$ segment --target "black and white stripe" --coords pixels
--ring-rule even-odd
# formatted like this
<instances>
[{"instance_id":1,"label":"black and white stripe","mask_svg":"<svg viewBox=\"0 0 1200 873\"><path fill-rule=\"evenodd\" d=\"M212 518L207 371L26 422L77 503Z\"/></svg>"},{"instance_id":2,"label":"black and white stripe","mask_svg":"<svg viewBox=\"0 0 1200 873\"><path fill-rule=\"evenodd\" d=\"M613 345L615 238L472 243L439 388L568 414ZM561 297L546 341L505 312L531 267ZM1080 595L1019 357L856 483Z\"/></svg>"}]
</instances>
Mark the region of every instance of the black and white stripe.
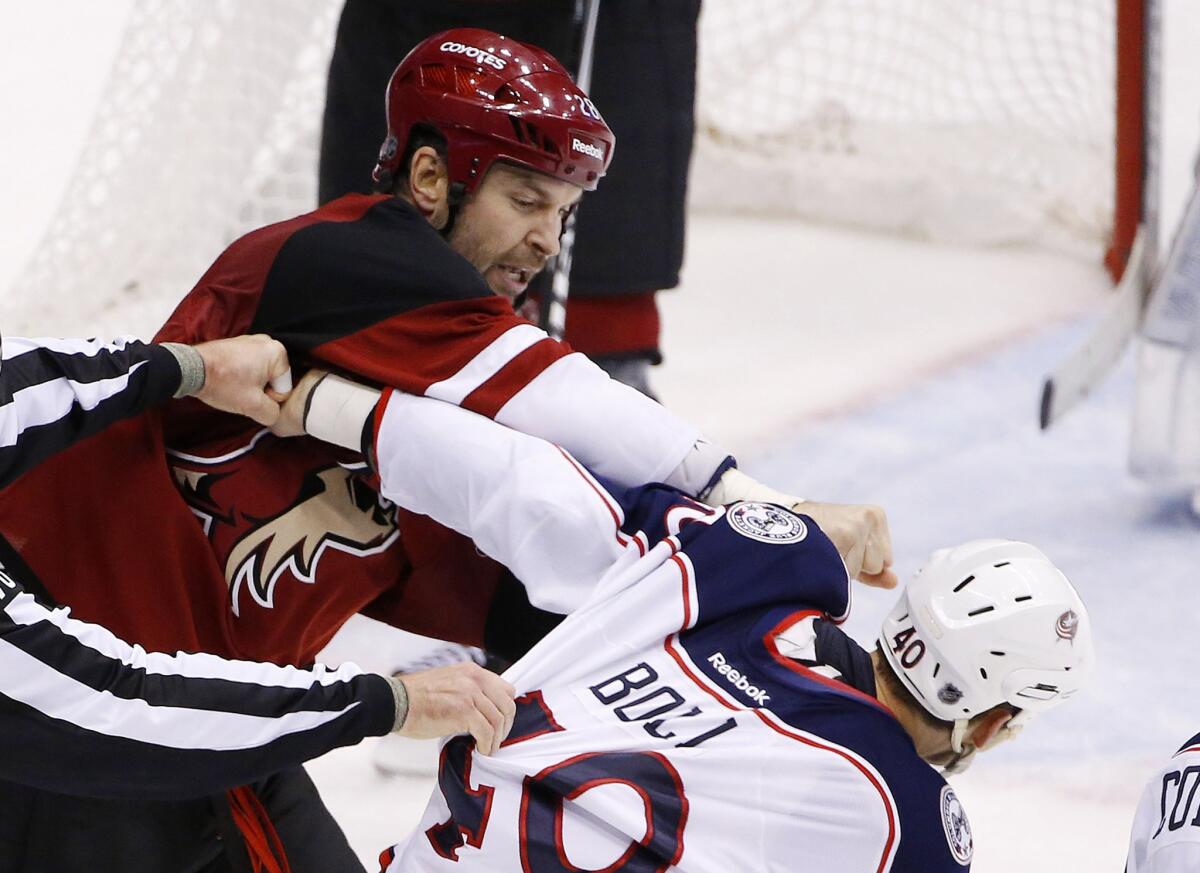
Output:
<instances>
[{"instance_id":1,"label":"black and white stripe","mask_svg":"<svg viewBox=\"0 0 1200 873\"><path fill-rule=\"evenodd\" d=\"M211 655L150 653L127 644L104 629L71 618L67 609L48 610L27 593L16 591L0 612L0 733L8 750L0 756L0 778L63 792L113 796L170 797L207 794L250 781L364 737L387 733L393 722L392 692L386 680L347 664L335 671L317 667L311 670L226 660Z\"/></svg>"},{"instance_id":2,"label":"black and white stripe","mask_svg":"<svg viewBox=\"0 0 1200 873\"><path fill-rule=\"evenodd\" d=\"M396 703L388 680L347 665L335 671L229 661L207 654L154 654L120 640L105 629L71 618L69 610L41 604L20 585L25 566L3 542L0 589L0 779L63 793L116 797L173 798L207 795L258 779L364 737L388 733L395 722ZM170 397L180 382L179 364L169 350L135 341L4 339L0 375L0 484L7 484L40 460L117 421Z\"/></svg>"},{"instance_id":3,"label":"black and white stripe","mask_svg":"<svg viewBox=\"0 0 1200 873\"><path fill-rule=\"evenodd\" d=\"M180 383L180 369L173 355L165 349L127 338L108 343L95 340L63 339L32 339L5 337L1 351L3 362L0 371L0 488L9 483L23 471L77 441L171 396Z\"/></svg>"}]
</instances>

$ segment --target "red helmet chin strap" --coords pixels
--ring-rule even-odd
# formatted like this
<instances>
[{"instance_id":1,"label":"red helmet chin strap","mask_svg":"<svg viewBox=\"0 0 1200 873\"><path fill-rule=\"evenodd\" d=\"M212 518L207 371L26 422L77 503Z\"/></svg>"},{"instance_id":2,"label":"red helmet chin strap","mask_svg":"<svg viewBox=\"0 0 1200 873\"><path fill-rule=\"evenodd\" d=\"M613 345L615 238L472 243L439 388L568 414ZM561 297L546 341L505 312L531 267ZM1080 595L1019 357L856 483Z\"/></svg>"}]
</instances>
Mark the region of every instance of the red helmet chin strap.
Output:
<instances>
[{"instance_id":1,"label":"red helmet chin strap","mask_svg":"<svg viewBox=\"0 0 1200 873\"><path fill-rule=\"evenodd\" d=\"M386 94L387 133L372 178L383 187L397 176L411 131L417 125L427 125L446 139L450 182L461 185L464 194L471 192L498 159L593 190L608 168L616 139L591 101L576 85L561 64L547 52L486 30L465 27L434 35L416 46L393 72Z\"/></svg>"}]
</instances>

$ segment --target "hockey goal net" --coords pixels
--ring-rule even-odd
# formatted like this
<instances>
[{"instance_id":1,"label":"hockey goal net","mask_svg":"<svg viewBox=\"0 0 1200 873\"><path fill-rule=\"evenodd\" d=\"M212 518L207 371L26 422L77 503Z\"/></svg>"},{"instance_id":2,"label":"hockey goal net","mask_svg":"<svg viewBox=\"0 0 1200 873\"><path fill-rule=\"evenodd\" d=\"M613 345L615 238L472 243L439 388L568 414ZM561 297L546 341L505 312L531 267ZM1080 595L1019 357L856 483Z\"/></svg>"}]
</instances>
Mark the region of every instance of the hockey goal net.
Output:
<instances>
[{"instance_id":1,"label":"hockey goal net","mask_svg":"<svg viewBox=\"0 0 1200 873\"><path fill-rule=\"evenodd\" d=\"M1139 104L1118 105L1117 74L1141 89L1141 0L705 0L701 22L696 154L691 183L694 207L790 215L950 241L1048 244L1101 255L1121 221L1136 222L1141 193L1135 184L1116 208L1114 166L1124 161L1129 178L1140 180L1140 131L1117 137L1117 117L1145 116ZM3 300L8 329L22 329L36 300L36 325L86 325L89 330L115 328L152 329L226 243L249 228L304 212L315 205L316 151L326 72L340 0L260 1L134 0L115 64L62 205L39 249Z\"/></svg>"}]
</instances>

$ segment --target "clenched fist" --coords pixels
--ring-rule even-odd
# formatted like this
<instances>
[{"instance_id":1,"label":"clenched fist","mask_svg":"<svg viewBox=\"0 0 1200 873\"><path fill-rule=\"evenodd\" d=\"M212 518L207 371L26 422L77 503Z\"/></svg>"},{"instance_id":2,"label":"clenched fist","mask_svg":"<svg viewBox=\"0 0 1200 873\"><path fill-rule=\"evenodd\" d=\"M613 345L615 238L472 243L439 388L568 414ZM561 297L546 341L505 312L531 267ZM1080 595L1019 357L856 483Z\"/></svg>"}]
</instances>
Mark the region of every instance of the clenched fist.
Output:
<instances>
[{"instance_id":1,"label":"clenched fist","mask_svg":"<svg viewBox=\"0 0 1200 873\"><path fill-rule=\"evenodd\" d=\"M269 426L275 423L290 385L283 384L290 372L286 350L279 342L265 335L259 334L212 341L193 346L204 363L204 382L194 396L216 409L248 416L260 424ZM278 391L268 385L273 383L284 390Z\"/></svg>"},{"instance_id":2,"label":"clenched fist","mask_svg":"<svg viewBox=\"0 0 1200 873\"><path fill-rule=\"evenodd\" d=\"M508 682L471 661L400 676L408 696L408 713L398 734L423 740L468 732L476 739L476 750L485 755L494 754L511 729L515 713L515 689Z\"/></svg>"},{"instance_id":3,"label":"clenched fist","mask_svg":"<svg viewBox=\"0 0 1200 873\"><path fill-rule=\"evenodd\" d=\"M894 588L899 580L890 568L892 564L892 548L886 514L881 507L870 505L823 503L806 501L778 491L755 480L735 468L726 471L702 499L711 505L722 505L745 500L773 503L810 516L834 544L845 563L850 576L874 587Z\"/></svg>"},{"instance_id":4,"label":"clenched fist","mask_svg":"<svg viewBox=\"0 0 1200 873\"><path fill-rule=\"evenodd\" d=\"M867 505L803 502L792 508L813 518L839 551L850 575L871 586L890 589L896 587L898 580L891 568L893 559L889 528L884 510L877 506Z\"/></svg>"}]
</instances>

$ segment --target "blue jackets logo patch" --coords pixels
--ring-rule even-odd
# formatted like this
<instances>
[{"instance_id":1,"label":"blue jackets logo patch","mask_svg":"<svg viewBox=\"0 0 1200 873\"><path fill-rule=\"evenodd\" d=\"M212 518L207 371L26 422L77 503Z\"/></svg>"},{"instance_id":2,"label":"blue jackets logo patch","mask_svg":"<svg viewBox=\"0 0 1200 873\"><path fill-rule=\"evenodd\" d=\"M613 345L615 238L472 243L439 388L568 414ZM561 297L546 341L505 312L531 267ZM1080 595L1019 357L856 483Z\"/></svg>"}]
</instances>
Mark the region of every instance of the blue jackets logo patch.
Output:
<instances>
[{"instance_id":1,"label":"blue jackets logo patch","mask_svg":"<svg viewBox=\"0 0 1200 873\"><path fill-rule=\"evenodd\" d=\"M973 838L971 828L964 809L951 787L947 785L942 788L940 799L941 814L949 847L954 858L960 865L968 866L973 858Z\"/></svg>"},{"instance_id":2,"label":"blue jackets logo patch","mask_svg":"<svg viewBox=\"0 0 1200 873\"><path fill-rule=\"evenodd\" d=\"M1078 631L1079 625L1079 616L1072 610L1068 610L1058 617L1056 624L1056 633L1059 638L1064 640L1073 641Z\"/></svg>"},{"instance_id":3,"label":"blue jackets logo patch","mask_svg":"<svg viewBox=\"0 0 1200 873\"><path fill-rule=\"evenodd\" d=\"M799 517L785 509L769 504L753 502L744 502L735 505L728 510L727 517L732 528L741 535L766 543L783 544L801 541L807 536L807 527Z\"/></svg>"}]
</instances>

